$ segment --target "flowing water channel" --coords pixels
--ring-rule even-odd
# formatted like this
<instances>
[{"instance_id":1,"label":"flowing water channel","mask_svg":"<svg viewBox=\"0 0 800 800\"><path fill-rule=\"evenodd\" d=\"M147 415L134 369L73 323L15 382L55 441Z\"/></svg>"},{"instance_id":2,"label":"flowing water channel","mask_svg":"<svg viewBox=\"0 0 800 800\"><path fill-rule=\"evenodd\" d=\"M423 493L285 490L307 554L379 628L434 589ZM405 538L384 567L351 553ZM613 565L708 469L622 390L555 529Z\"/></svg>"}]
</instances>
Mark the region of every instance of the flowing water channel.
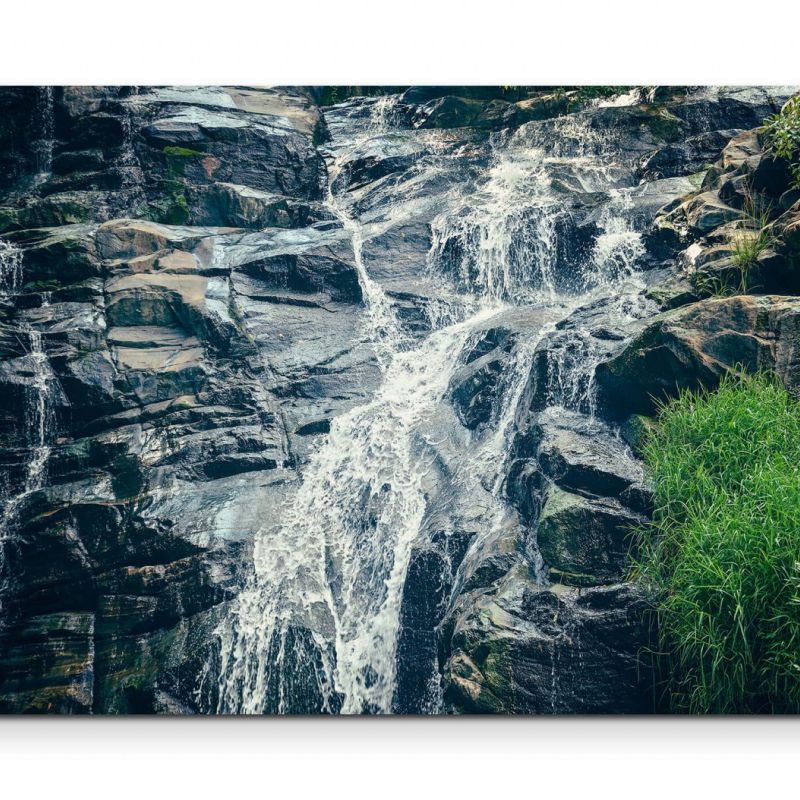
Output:
<instances>
[{"instance_id":1,"label":"flowing water channel","mask_svg":"<svg viewBox=\"0 0 800 800\"><path fill-rule=\"evenodd\" d=\"M394 98L383 98L355 108L333 108L327 115L333 138L328 145L328 208L350 241L364 301L362 335L372 347L383 377L369 401L334 419L308 460L275 525L265 525L254 546L252 575L219 632L220 652L217 711L224 713L391 713L396 707L401 611L410 561L432 529L431 516L452 515L479 498L483 536L516 521L503 492L510 443L537 347L577 308L602 301L608 315L633 315L639 288L635 267L643 246L627 217L625 195L615 183L613 146L575 114L543 132L536 125L464 144L443 132L420 131L395 123ZM497 402L488 421L453 448L442 420L452 418L451 381L487 330L514 326L509 358L497 380ZM375 275L376 260L365 255L369 242L410 217L427 221L432 241L419 273L427 324L410 329L401 316L394 296ZM553 175L566 169L594 192L606 193L597 233L589 254L564 274L562 232L569 197L553 190ZM554 359L550 369L550 403L592 413L594 355L580 331L567 359ZM413 154L401 178L382 176L366 184L350 180L359 158L376 160L376 155ZM444 463L449 477L446 502L437 481Z\"/></svg>"},{"instance_id":2,"label":"flowing water channel","mask_svg":"<svg viewBox=\"0 0 800 800\"><path fill-rule=\"evenodd\" d=\"M54 377L43 343L42 332L26 321L21 321L18 332L24 337L20 344L26 350L20 358L21 366L20 371L25 379L23 390L25 395L24 435L25 441L23 477L19 487L4 487L4 492L0 499L2 506L0 513L0 625L2 621L2 599L8 578L5 568L5 547L15 528L20 509L25 501L45 484L53 430L53 417L50 399ZM0 300L11 300L19 290L23 274L23 259L21 250L13 244L0 239Z\"/></svg>"}]
</instances>

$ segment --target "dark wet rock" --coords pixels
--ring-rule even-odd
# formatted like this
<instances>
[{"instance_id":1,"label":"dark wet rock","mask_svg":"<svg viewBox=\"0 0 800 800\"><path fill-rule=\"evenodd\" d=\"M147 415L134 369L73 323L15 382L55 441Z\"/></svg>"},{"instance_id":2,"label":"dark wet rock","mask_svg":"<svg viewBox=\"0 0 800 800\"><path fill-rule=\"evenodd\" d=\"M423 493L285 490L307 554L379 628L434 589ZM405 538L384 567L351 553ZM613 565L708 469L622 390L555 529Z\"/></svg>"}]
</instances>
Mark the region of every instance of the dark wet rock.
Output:
<instances>
[{"instance_id":1,"label":"dark wet rock","mask_svg":"<svg viewBox=\"0 0 800 800\"><path fill-rule=\"evenodd\" d=\"M544 474L534 458L519 457L513 460L509 468L506 484L506 493L510 501L518 511L525 524L534 525L538 519L541 511L547 480Z\"/></svg>"},{"instance_id":2,"label":"dark wet rock","mask_svg":"<svg viewBox=\"0 0 800 800\"><path fill-rule=\"evenodd\" d=\"M424 149L415 143L404 139L399 139L389 136L375 136L360 146L343 164L340 174L334 182L334 191L351 190L356 189L390 175L407 170L423 155Z\"/></svg>"},{"instance_id":3,"label":"dark wet rock","mask_svg":"<svg viewBox=\"0 0 800 800\"><path fill-rule=\"evenodd\" d=\"M632 513L617 502L608 499L598 500L563 490L555 486L550 488L537 526L537 542L553 581L580 586L617 582L624 577L634 527L641 521L641 517Z\"/></svg>"},{"instance_id":4,"label":"dark wet rock","mask_svg":"<svg viewBox=\"0 0 800 800\"><path fill-rule=\"evenodd\" d=\"M323 244L319 249L308 247L299 253L285 252L265 253L263 258L251 261L241 267L242 272L279 294L287 290L309 295L326 295L331 300L343 302L358 303L362 300L361 288L351 254ZM254 290L249 296L256 299L260 296Z\"/></svg>"},{"instance_id":5,"label":"dark wet rock","mask_svg":"<svg viewBox=\"0 0 800 800\"><path fill-rule=\"evenodd\" d=\"M658 282L648 288L646 295L657 303L661 311L670 310L697 301L699 298L693 285L688 276L679 273L671 275L664 280Z\"/></svg>"},{"instance_id":6,"label":"dark wet rock","mask_svg":"<svg viewBox=\"0 0 800 800\"><path fill-rule=\"evenodd\" d=\"M405 110L411 124L418 128L470 128L476 130L496 130L520 125L533 120L544 120L563 115L584 105L588 100L578 98L578 92L574 90L565 91L543 90L526 87L412 87L402 94L399 102L400 108Z\"/></svg>"},{"instance_id":7,"label":"dark wet rock","mask_svg":"<svg viewBox=\"0 0 800 800\"><path fill-rule=\"evenodd\" d=\"M704 235L727 222L740 218L740 211L725 204L715 192L705 192L691 198L672 212L669 218L672 223L680 227L686 227L693 235Z\"/></svg>"},{"instance_id":8,"label":"dark wet rock","mask_svg":"<svg viewBox=\"0 0 800 800\"><path fill-rule=\"evenodd\" d=\"M3 631L0 637L4 653L2 691L0 695L0 708L7 713L90 713L93 707L95 659L94 641L95 633L95 614L91 612L63 612L33 616L17 628Z\"/></svg>"},{"instance_id":9,"label":"dark wet rock","mask_svg":"<svg viewBox=\"0 0 800 800\"><path fill-rule=\"evenodd\" d=\"M453 376L450 389L456 409L463 424L468 428L473 429L490 421L501 391L500 380L508 359L508 353L498 347L472 361Z\"/></svg>"},{"instance_id":10,"label":"dark wet rock","mask_svg":"<svg viewBox=\"0 0 800 800\"><path fill-rule=\"evenodd\" d=\"M447 128L501 128L513 123L513 117L517 110L514 105L502 100L494 100L487 103L477 100L452 96L446 96L429 101L416 111L413 121L414 127Z\"/></svg>"},{"instance_id":11,"label":"dark wet rock","mask_svg":"<svg viewBox=\"0 0 800 800\"><path fill-rule=\"evenodd\" d=\"M776 201L773 223L779 241L761 259L764 273L797 266L797 203L751 131L785 94L784 90L667 88L605 104L572 88L414 87L386 109L359 97L322 112L307 90L216 87L55 87L51 93L8 86L0 92L0 233L23 250L23 277L16 291L0 299L0 475L4 500L18 499L3 551L3 628L0 634L0 709L14 712L191 713L216 707L214 632L242 584L255 532L274 522L297 472L336 417L371 397L383 373L364 332L364 297L349 232L326 204L326 183L338 132L384 112L394 131L377 127L341 161L336 186L362 224L364 264L394 304L405 336L425 335L446 292L427 259L438 232L431 226L457 184L479 187L493 159L488 142L516 137L530 149L560 141L564 155L546 168L561 206L553 223L557 288L574 289L576 266L590 262L610 197L572 157L614 148L605 180L634 230L644 232L647 298L632 304L612 323L604 300L579 309L541 341L509 435L510 450L496 485L480 487L450 516L458 475L448 469L445 451L481 446L502 406L506 366L547 320L528 308L504 313L468 343L433 425L445 437L424 481L434 513L412 551L403 597L395 711L414 713L447 710L501 712L633 712L651 708L646 671L637 655L644 639L642 594L623 579L627 527L648 511L649 497L634 455L650 422L627 414L645 407L651 384L687 376L704 383L752 349L754 364L775 364L795 384L793 305L784 298L734 298L700 313L678 265L693 266L679 252L694 244L694 270L729 259L728 232L753 177ZM30 429L36 369L31 331L39 333L47 376L49 456L41 484L22 492L35 442ZM442 243L443 270L472 288L477 278L463 235ZM601 389L623 400L593 408L590 368L568 386L563 379L576 364L599 361ZM310 712L316 701L312 674L299 671L293 683ZM683 318L659 317L630 345L657 303ZM298 626L288 644L310 653L309 632ZM454 155L454 169L421 168L443 152ZM501 518L486 515L493 494L509 501ZM594 415L623 414L619 433ZM529 208L522 229L535 229L541 209ZM554 419L545 409L554 404L571 406ZM425 137L435 137L442 151L432 154ZM414 126L439 129L412 138ZM561 130L580 122L580 136Z\"/></svg>"},{"instance_id":12,"label":"dark wet rock","mask_svg":"<svg viewBox=\"0 0 800 800\"><path fill-rule=\"evenodd\" d=\"M607 408L617 413L652 413L658 400L675 395L679 389L705 387L713 388L727 371L740 367L748 371L763 369L775 370L789 388L795 390L800 384L800 361L798 357L798 332L800 324L800 300L792 297L764 296L738 296L728 298L708 299L667 313L656 319L622 353L597 368L597 380L607 400Z\"/></svg>"},{"instance_id":13,"label":"dark wet rock","mask_svg":"<svg viewBox=\"0 0 800 800\"><path fill-rule=\"evenodd\" d=\"M652 683L648 668L637 655L639 643L645 640L643 617L647 599L629 583L584 589L560 585L542 587L525 574L515 574L492 591L463 598L455 610L450 643L450 655L444 667L446 700L462 711L474 713L641 713L650 709L648 691Z\"/></svg>"},{"instance_id":14,"label":"dark wet rock","mask_svg":"<svg viewBox=\"0 0 800 800\"><path fill-rule=\"evenodd\" d=\"M297 228L330 218L330 214L319 203L297 199L263 191L246 186L226 183L215 183L211 185L192 189L187 200L189 204L188 220L192 225L233 227L254 229L275 228Z\"/></svg>"},{"instance_id":15,"label":"dark wet rock","mask_svg":"<svg viewBox=\"0 0 800 800\"><path fill-rule=\"evenodd\" d=\"M401 632L398 644L399 658L399 672L393 705L396 713L434 713L439 703L436 683L431 681L431 672L435 673L438 654L438 628L447 610L458 569L475 534L467 531L442 531L432 534L428 546L413 551L404 589L400 623Z\"/></svg>"},{"instance_id":16,"label":"dark wet rock","mask_svg":"<svg viewBox=\"0 0 800 800\"><path fill-rule=\"evenodd\" d=\"M98 255L93 237L95 226L88 224L26 231L7 238L25 249L25 270L26 282L57 281L59 285L66 285L85 279L99 276L101 270Z\"/></svg>"},{"instance_id":17,"label":"dark wet rock","mask_svg":"<svg viewBox=\"0 0 800 800\"><path fill-rule=\"evenodd\" d=\"M542 432L538 447L538 462L547 477L564 489L600 496L618 497L633 484L642 483L643 471L641 465L611 430L598 421L584 418L580 415L560 410L556 419L539 419Z\"/></svg>"},{"instance_id":18,"label":"dark wet rock","mask_svg":"<svg viewBox=\"0 0 800 800\"><path fill-rule=\"evenodd\" d=\"M683 141L664 146L645 158L640 167L641 175L650 179L694 175L707 169L710 164L717 159L720 152L737 132L734 128L726 130L714 130L688 137Z\"/></svg>"}]
</instances>

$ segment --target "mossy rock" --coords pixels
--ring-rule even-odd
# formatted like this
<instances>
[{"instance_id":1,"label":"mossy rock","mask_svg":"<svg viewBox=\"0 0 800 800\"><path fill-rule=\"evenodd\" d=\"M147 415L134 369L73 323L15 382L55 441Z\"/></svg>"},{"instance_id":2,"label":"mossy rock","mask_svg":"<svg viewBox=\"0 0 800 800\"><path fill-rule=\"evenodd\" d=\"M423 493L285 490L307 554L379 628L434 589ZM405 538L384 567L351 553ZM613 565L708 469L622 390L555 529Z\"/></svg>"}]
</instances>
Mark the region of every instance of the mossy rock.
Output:
<instances>
[{"instance_id":1,"label":"mossy rock","mask_svg":"<svg viewBox=\"0 0 800 800\"><path fill-rule=\"evenodd\" d=\"M681 139L683 132L683 124L682 120L667 110L660 108L647 115L646 122L647 126L653 135L657 138L667 142L675 142Z\"/></svg>"},{"instance_id":2,"label":"mossy rock","mask_svg":"<svg viewBox=\"0 0 800 800\"><path fill-rule=\"evenodd\" d=\"M623 423L620 429L620 434L625 441L637 455L641 455L647 438L652 433L658 428L656 418L638 414L633 414Z\"/></svg>"},{"instance_id":3,"label":"mossy rock","mask_svg":"<svg viewBox=\"0 0 800 800\"><path fill-rule=\"evenodd\" d=\"M0 234L1 234L7 231L18 229L25 226L19 222L19 211L12 208L0 208Z\"/></svg>"},{"instance_id":4,"label":"mossy rock","mask_svg":"<svg viewBox=\"0 0 800 800\"><path fill-rule=\"evenodd\" d=\"M592 499L565 491L554 485L550 488L537 529L538 546L545 562L564 583L570 584L574 578L580 586L614 582L623 578L631 528L638 522L638 518L615 501Z\"/></svg>"},{"instance_id":5,"label":"mossy rock","mask_svg":"<svg viewBox=\"0 0 800 800\"><path fill-rule=\"evenodd\" d=\"M645 296L657 303L662 311L674 309L688 304L697 301L700 297L691 279L682 275L676 275L646 290Z\"/></svg>"}]
</instances>

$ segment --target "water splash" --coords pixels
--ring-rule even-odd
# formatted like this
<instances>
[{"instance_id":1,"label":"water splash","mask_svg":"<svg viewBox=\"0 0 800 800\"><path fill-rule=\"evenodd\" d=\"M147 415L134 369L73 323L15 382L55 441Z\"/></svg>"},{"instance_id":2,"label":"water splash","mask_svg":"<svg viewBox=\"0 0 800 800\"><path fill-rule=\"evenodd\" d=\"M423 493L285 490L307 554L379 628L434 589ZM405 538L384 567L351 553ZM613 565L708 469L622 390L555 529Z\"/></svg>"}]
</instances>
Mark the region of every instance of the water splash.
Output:
<instances>
[{"instance_id":1,"label":"water splash","mask_svg":"<svg viewBox=\"0 0 800 800\"><path fill-rule=\"evenodd\" d=\"M17 293L22 279L22 252L17 246L0 238L0 299L8 299Z\"/></svg>"},{"instance_id":2,"label":"water splash","mask_svg":"<svg viewBox=\"0 0 800 800\"><path fill-rule=\"evenodd\" d=\"M389 103L377 101L374 105L364 132L349 145L336 150L328 167L328 181L325 205L342 225L350 241L355 265L365 304L365 337L374 347L381 367L385 370L390 363L393 353L403 345L403 333L388 298L378 283L371 278L365 266L363 251L364 238L363 227L349 207L345 198L334 192L340 177L345 177L351 160L363 144L386 130L386 116Z\"/></svg>"},{"instance_id":3,"label":"water splash","mask_svg":"<svg viewBox=\"0 0 800 800\"><path fill-rule=\"evenodd\" d=\"M645 250L640 231L635 230L630 218L633 203L629 194L612 189L610 202L605 206L598 224L601 233L596 238L590 262L585 269L585 280L594 284L603 283L611 288L619 285L621 281L629 278L635 273L638 262L644 256Z\"/></svg>"},{"instance_id":4,"label":"water splash","mask_svg":"<svg viewBox=\"0 0 800 800\"><path fill-rule=\"evenodd\" d=\"M363 338L374 350L384 377L372 399L333 420L330 432L317 443L273 525L263 528L254 544L254 571L219 630L220 656L216 709L220 713L390 713L395 699L402 600L411 554L429 532L430 474L440 433L440 412L456 370L481 334L523 306L538 310L508 348L505 366L497 379L497 403L485 425L473 433L467 452L459 454L453 489L463 498L481 497L486 535L512 521L513 512L503 496L506 465L518 414L538 348L577 307L597 297L608 297L610 287L635 271L637 236L627 225L623 198L599 222L600 232L587 264L573 264L572 292L565 292L557 274L558 219L566 200L552 189L553 169L568 164L590 186L616 191L612 165L597 156L609 143L583 119L556 123L557 137L548 146L536 130L495 137L489 163L477 180L448 189L432 222L432 243L427 259L427 275L450 284L450 290L424 304L430 328L422 335L404 330L390 296L372 276L363 248L369 239L401 221L415 188L364 223L362 214L370 201L359 189L348 190L350 168L377 138L388 136L393 119L393 99L374 100L365 119L364 103L339 110L329 129L327 205L350 242L363 297ZM403 176L409 186L425 187L425 175L447 173L447 159L461 157L428 132L412 131L390 135L416 137L432 156L421 158ZM593 392L582 375L592 373L595 351L587 340L585 352L561 367L562 401L580 403ZM529 560L545 581L544 566L533 545ZM442 694L432 674L429 694L432 702ZM583 388L566 401L569 381Z\"/></svg>"},{"instance_id":5,"label":"water splash","mask_svg":"<svg viewBox=\"0 0 800 800\"><path fill-rule=\"evenodd\" d=\"M457 190L455 202L432 221L432 245L428 260L433 268L449 270L461 288L499 301L516 303L535 302L542 294L551 299L556 296L554 252L557 204L550 191L550 180L544 168L543 150L528 148L513 148L495 150L487 179L470 194Z\"/></svg>"}]
</instances>

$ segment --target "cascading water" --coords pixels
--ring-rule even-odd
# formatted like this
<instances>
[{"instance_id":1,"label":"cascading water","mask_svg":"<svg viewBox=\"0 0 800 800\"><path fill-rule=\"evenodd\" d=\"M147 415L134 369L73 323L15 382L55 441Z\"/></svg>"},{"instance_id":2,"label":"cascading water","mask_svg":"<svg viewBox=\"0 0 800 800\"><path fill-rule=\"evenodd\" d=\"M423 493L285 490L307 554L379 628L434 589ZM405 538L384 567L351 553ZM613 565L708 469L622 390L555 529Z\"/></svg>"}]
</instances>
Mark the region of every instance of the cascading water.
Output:
<instances>
[{"instance_id":1,"label":"cascading water","mask_svg":"<svg viewBox=\"0 0 800 800\"><path fill-rule=\"evenodd\" d=\"M312 453L275 526L265 526L254 545L254 572L219 631L220 657L216 711L224 713L389 713L394 709L402 598L413 549L426 534L431 497L427 479L438 434L438 414L446 400L451 381L471 343L520 307L529 309L527 327L516 336L508 362L498 381L499 402L487 426L473 433L468 454L461 454L452 491L463 497L482 496L485 526L492 530L513 514L503 496L505 465L515 420L537 347L576 308L599 297L624 306L624 297L639 290L626 284L642 245L625 221L623 200L605 210L591 257L574 269L570 292L564 289L558 275L558 222L566 200L553 190L552 167L568 161L578 178L613 192L608 170L592 151L599 146L595 132L573 119L561 126L551 148L543 140L532 145L523 132L493 139L489 165L474 183L455 182L439 199L439 211L429 223L433 235L426 271L449 284L448 293L427 299L429 332L416 335L403 327L391 297L370 274L364 244L384 228L365 226L348 189L348 169L362 147L389 131L395 100L385 97L373 103L371 114L356 126L332 125L327 203L350 242L364 300L363 336L373 348L384 377L372 399L333 420L328 434ZM436 158L420 158L408 172L409 183L442 168L444 146L427 132L395 131L426 145ZM571 405L566 388L571 381L589 396L583 376L592 353L561 365L552 402ZM394 198L381 217L395 225L406 209Z\"/></svg>"},{"instance_id":2,"label":"cascading water","mask_svg":"<svg viewBox=\"0 0 800 800\"><path fill-rule=\"evenodd\" d=\"M33 125L36 136L31 145L34 157L35 174L44 175L51 171L54 145L54 123L53 88L49 86L39 88L33 116Z\"/></svg>"},{"instance_id":3,"label":"cascading water","mask_svg":"<svg viewBox=\"0 0 800 800\"><path fill-rule=\"evenodd\" d=\"M28 338L28 350L24 357L25 371L30 376L25 385L25 430L29 456L25 466L24 477L19 491L3 498L3 507L0 516L0 611L2 611L2 597L6 583L5 566L5 543L14 530L20 509L27 498L44 485L47 465L51 451L52 408L49 401L54 377L43 344L42 334L27 322L22 322L19 330ZM22 253L16 246L0 239L0 287L4 299L11 300L18 289L22 276Z\"/></svg>"},{"instance_id":4,"label":"cascading water","mask_svg":"<svg viewBox=\"0 0 800 800\"><path fill-rule=\"evenodd\" d=\"M542 150L498 149L488 170L488 179L474 194L454 193L456 201L432 222L433 243L428 259L434 269L449 266L455 274L456 281L467 290L503 302L541 301L542 291L551 299L555 296L554 271L554 223L557 206L549 191Z\"/></svg>"},{"instance_id":5,"label":"cascading water","mask_svg":"<svg viewBox=\"0 0 800 800\"><path fill-rule=\"evenodd\" d=\"M0 299L6 300L14 296L18 290L22 277L22 253L18 247L0 238Z\"/></svg>"}]
</instances>

